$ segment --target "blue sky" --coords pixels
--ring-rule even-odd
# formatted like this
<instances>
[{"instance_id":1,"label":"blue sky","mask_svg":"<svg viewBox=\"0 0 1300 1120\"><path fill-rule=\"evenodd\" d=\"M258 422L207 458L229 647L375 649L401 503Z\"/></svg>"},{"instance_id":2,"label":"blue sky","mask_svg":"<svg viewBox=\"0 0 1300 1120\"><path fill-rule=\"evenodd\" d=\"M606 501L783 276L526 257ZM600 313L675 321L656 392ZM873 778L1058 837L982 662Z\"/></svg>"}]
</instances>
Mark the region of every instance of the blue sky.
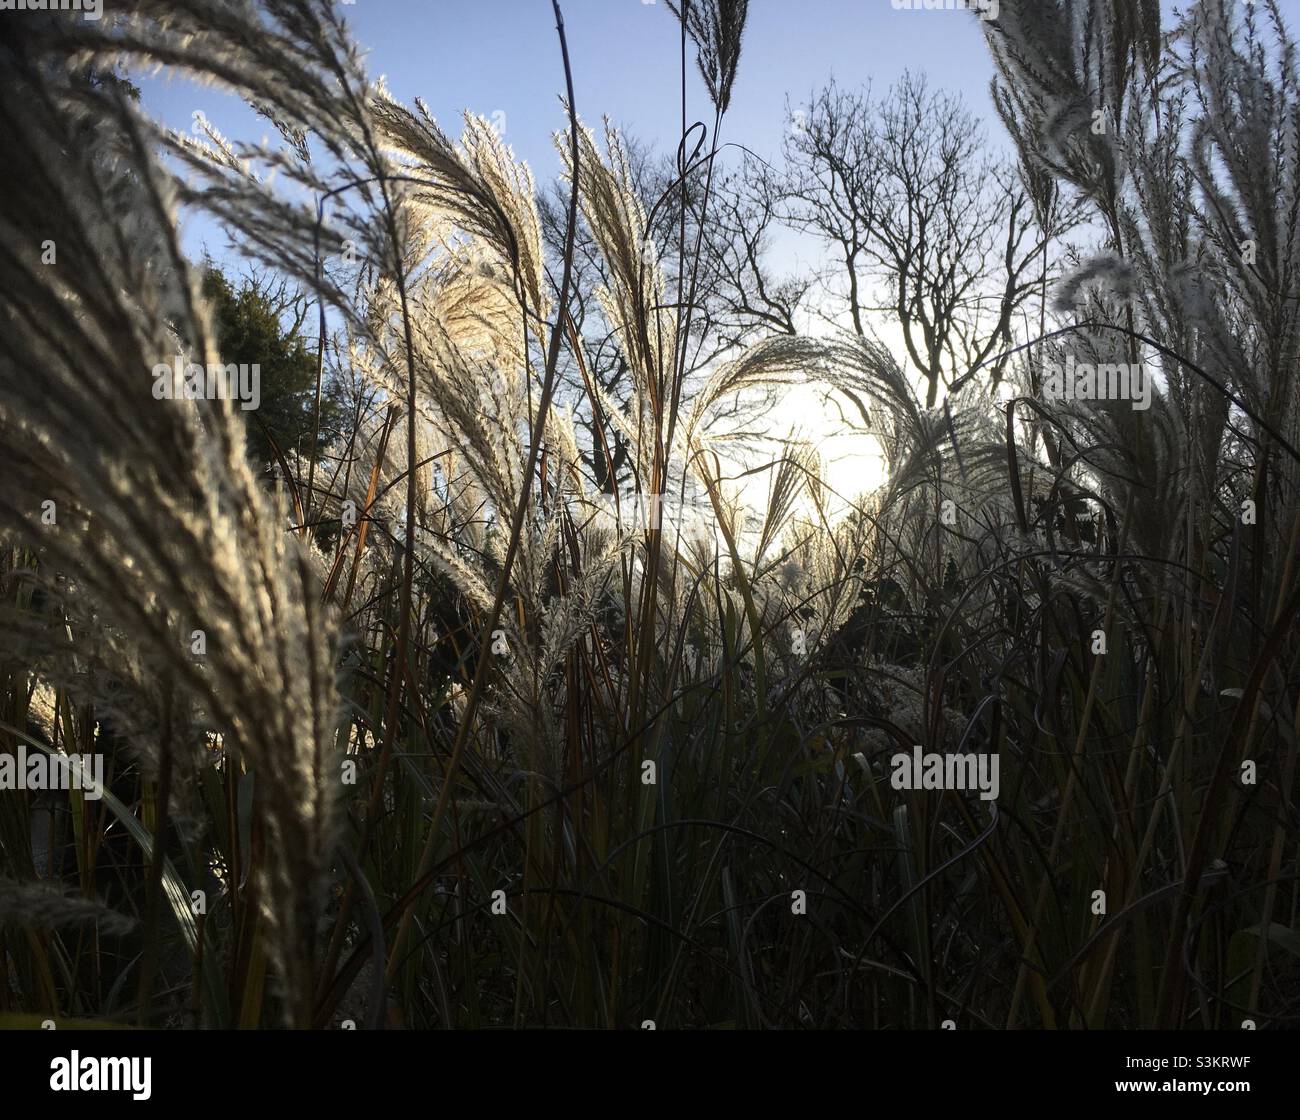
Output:
<instances>
[{"instance_id":1,"label":"blue sky","mask_svg":"<svg viewBox=\"0 0 1300 1120\"><path fill-rule=\"evenodd\" d=\"M560 170L550 135L564 124L558 98L563 89L563 73L550 0L358 0L341 8L367 56L369 73L385 76L394 95L405 102L419 95L454 136L464 109L500 118L506 140L532 167L541 186ZM870 82L881 91L909 69L928 72L936 86L962 94L979 116L988 120L991 141L1003 142L986 93L992 69L976 18L971 13L894 11L889 0L751 0L740 71L722 137L771 158L777 153L787 124L786 96L795 107L832 76L850 88ZM680 130L678 23L661 0L562 0L579 112L590 125L605 117L664 151L674 150ZM257 140L268 132L266 123L229 95L157 76L140 81L145 105L173 127L186 128L199 110L231 139ZM224 238L206 223L187 222L186 248L197 252L201 243L223 257ZM688 120L712 116L689 49Z\"/></svg>"},{"instance_id":2,"label":"blue sky","mask_svg":"<svg viewBox=\"0 0 1300 1120\"><path fill-rule=\"evenodd\" d=\"M372 70L385 74L399 99L422 95L437 115L449 122L465 106L481 113L505 112L507 140L543 175L559 168L548 135L563 124L556 96L564 89L559 52L549 0L357 0L348 13L359 41L371 49ZM883 86L909 68L925 69L971 98L984 113L991 68L975 18L964 12L894 12L888 0L751 0L742 63L723 137L770 154L779 145L785 122L785 94L799 102L831 75L852 86L872 77ZM680 130L678 24L661 0L567 0L563 5L579 111L589 122L607 114L619 125L671 149ZM690 119L705 117L708 107L691 50Z\"/></svg>"}]
</instances>

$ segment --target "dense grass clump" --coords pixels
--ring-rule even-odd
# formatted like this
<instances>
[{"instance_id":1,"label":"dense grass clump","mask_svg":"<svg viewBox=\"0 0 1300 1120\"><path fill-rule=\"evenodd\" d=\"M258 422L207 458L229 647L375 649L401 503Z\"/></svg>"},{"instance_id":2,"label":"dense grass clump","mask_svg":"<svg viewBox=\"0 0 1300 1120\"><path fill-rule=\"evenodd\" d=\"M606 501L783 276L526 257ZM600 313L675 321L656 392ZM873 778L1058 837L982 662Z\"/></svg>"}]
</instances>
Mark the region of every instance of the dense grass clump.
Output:
<instances>
[{"instance_id":1,"label":"dense grass clump","mask_svg":"<svg viewBox=\"0 0 1300 1120\"><path fill-rule=\"evenodd\" d=\"M927 369L906 368L861 325L802 338L766 287L747 304L725 295L719 231L753 219L721 172L727 105L740 96L746 0L682 0L683 67L697 60L713 110L656 189L629 140L583 126L557 6L563 181L547 198L487 120L468 114L459 140L367 78L345 25L325 0L142 0L103 23L31 18L1 50L0 146L30 173L0 181L0 755L100 754L104 781L93 791L0 790L0 1016L197 1026L610 1027L1033 1028L1289 1026L1300 1017L1294 781L1300 732L1300 75L1277 7L1198 0L1178 29L1161 29L1156 1L1006 0L985 33L998 68L994 99L1019 155L1007 261L1019 259L989 346L933 348ZM176 215L186 206L213 213L249 259L315 301L292 326L289 420L249 436L238 401L155 398L149 370L174 358L217 365L240 303L180 252ZM874 492L833 494L816 447L792 439L767 463L768 503L746 522L735 468L746 419L797 383L817 383L880 441L889 474ZM273 121L284 143L265 147L176 133L149 119L118 74L158 64L232 90ZM1052 399L1041 373L1050 364L1139 365L1153 376L1151 402ZM996 756L997 792L896 787L897 754ZM944 284L899 267L903 311L915 325ZM729 334L716 315L764 301L764 316Z\"/></svg>"}]
</instances>

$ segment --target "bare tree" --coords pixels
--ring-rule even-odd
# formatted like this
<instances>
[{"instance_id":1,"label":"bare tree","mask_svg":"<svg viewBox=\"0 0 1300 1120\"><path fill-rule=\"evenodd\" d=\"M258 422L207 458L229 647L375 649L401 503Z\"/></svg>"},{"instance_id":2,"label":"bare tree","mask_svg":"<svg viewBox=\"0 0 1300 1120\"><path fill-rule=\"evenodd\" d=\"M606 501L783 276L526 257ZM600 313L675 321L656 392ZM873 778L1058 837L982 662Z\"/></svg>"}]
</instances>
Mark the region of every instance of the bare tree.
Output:
<instances>
[{"instance_id":1,"label":"bare tree","mask_svg":"<svg viewBox=\"0 0 1300 1120\"><path fill-rule=\"evenodd\" d=\"M766 177L764 188L770 198L779 198L785 221L833 247L835 263L823 277L831 300L830 318L846 317L853 331L864 337L870 333L870 313L888 313L901 327L909 364L924 378L926 408L934 407L942 386L994 356L1010 340L1015 313L1042 281L1040 261L1047 240L1034 207L1007 163L982 154L985 142L980 125L956 97L931 90L925 78L908 74L881 99L830 84L813 97L808 110L792 114L794 125L784 143L785 168ZM1056 212L1049 234L1061 233L1066 221ZM1001 362L994 362L993 381L1001 377Z\"/></svg>"},{"instance_id":2,"label":"bare tree","mask_svg":"<svg viewBox=\"0 0 1300 1120\"><path fill-rule=\"evenodd\" d=\"M709 271L710 323L715 327L720 341L728 347L740 346L763 334L798 334L794 317L812 284L811 277L775 275L770 262L771 241L781 222L781 199L762 187L763 169L756 159L746 156L739 170L726 173L715 184L705 236L705 264Z\"/></svg>"}]
</instances>

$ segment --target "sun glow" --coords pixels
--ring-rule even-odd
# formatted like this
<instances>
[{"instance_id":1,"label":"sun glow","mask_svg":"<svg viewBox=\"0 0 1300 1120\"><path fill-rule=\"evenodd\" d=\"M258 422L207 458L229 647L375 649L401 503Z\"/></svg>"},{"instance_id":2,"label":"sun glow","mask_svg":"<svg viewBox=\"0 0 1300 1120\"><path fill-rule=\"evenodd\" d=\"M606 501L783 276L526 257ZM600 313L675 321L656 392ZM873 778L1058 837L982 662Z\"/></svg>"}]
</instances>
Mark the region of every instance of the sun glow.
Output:
<instances>
[{"instance_id":1,"label":"sun glow","mask_svg":"<svg viewBox=\"0 0 1300 1120\"><path fill-rule=\"evenodd\" d=\"M768 439L744 463L737 458L724 458L724 475L734 480L744 504L757 514L767 508L774 469L787 450L800 442L812 446L819 458L826 516L832 521L840 519L857 504L860 497L882 486L886 477L884 457L875 437L861 430L861 422L846 399L815 384L800 384L784 390L768 420ZM806 488L794 503L794 516L814 520L817 515Z\"/></svg>"}]
</instances>

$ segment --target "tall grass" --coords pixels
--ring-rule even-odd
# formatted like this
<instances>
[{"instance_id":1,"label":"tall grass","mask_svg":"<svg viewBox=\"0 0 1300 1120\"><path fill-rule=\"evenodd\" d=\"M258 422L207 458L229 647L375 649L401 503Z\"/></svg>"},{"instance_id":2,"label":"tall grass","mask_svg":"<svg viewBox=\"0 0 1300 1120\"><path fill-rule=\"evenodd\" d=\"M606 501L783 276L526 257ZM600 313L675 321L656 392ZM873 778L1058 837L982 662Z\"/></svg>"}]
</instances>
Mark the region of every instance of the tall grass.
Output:
<instances>
[{"instance_id":1,"label":"tall grass","mask_svg":"<svg viewBox=\"0 0 1300 1120\"><path fill-rule=\"evenodd\" d=\"M596 139L566 83L566 252L548 260L531 177L485 120L468 115L460 140L368 79L335 8L316 0L141 0L130 15L96 24L29 19L0 56L7 91L0 142L32 175L0 186L2 561L0 748L104 753L104 798L0 794L0 1014L188 1026L627 1027L1219 1027L1288 1025L1297 1017L1295 779L1300 525L1294 65L1284 29L1204 0L1169 42L1101 3L1009 4L990 42L1001 76L994 94L1037 196L1070 189L1096 208L1101 243L1046 329L1002 355L1018 394L1000 410L983 369L929 411L884 346L858 338L769 338L692 378L692 320L707 273L699 264L729 102L742 94L743 0L681 3L683 77L694 53L712 103L704 144L683 142L675 270L664 269L618 133ZM238 410L227 401L153 401L145 373L180 349L216 361L210 315L175 233L178 206L205 207L233 231L243 252L319 294L322 354L357 378L354 421L321 456L282 448L287 488L269 493L246 465ZM746 529L716 416L730 396L814 378L860 401L885 446L889 480L838 518L814 449L795 445L769 467L770 501ZM280 149L181 135L150 121L107 72L161 64L245 96L279 128ZM1066 353L1158 363L1165 380L1150 412L1043 401L1035 363ZM599 303L629 372L626 406L591 380L571 312L578 222L603 262ZM1000 798L892 788L889 756L911 748L998 753ZM695 496L712 512L706 535L610 517L629 494ZM627 477L602 488L584 464L581 431L629 447ZM557 400L560 359L578 369L586 398ZM1112 129L1101 140L1084 124L1104 86ZM556 71L573 73L557 5Z\"/></svg>"}]
</instances>

